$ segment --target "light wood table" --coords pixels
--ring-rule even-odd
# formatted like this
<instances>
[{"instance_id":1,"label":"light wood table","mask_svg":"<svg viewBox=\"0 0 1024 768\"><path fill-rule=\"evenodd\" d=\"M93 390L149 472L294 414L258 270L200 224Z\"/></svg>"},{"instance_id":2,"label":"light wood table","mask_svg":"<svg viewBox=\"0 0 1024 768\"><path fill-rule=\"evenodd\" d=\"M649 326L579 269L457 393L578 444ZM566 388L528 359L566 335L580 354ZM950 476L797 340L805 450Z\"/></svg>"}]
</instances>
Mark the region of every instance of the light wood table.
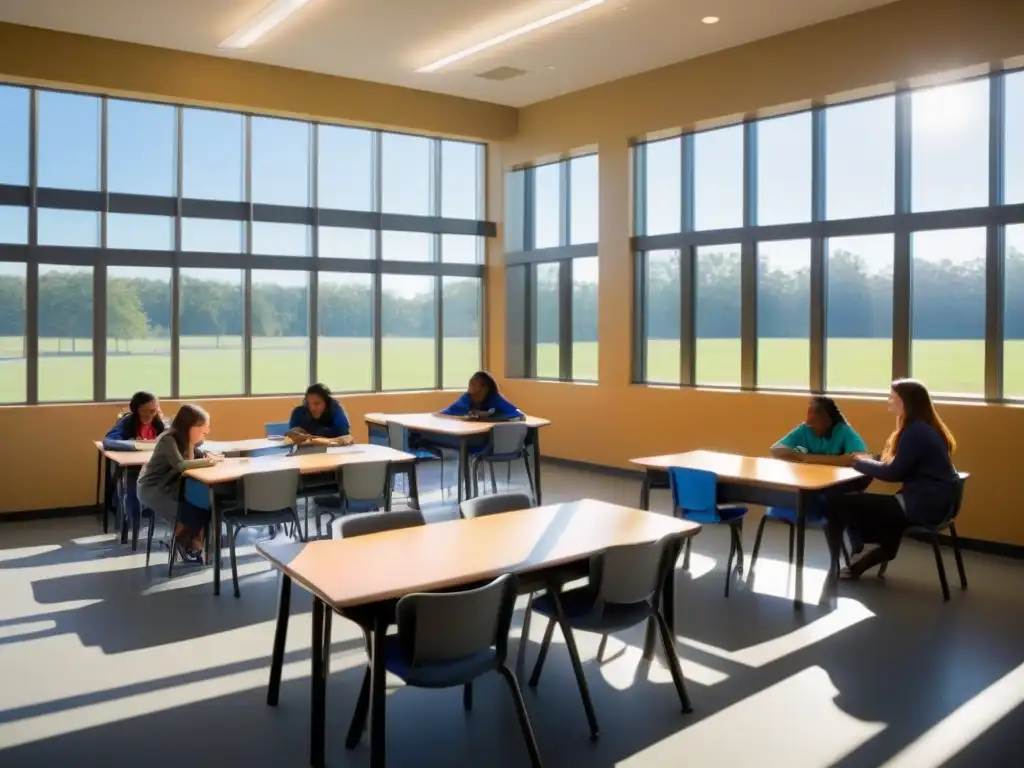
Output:
<instances>
[{"instance_id":1,"label":"light wood table","mask_svg":"<svg viewBox=\"0 0 1024 768\"><path fill-rule=\"evenodd\" d=\"M532 446L533 460L533 477L537 505L542 504L542 492L540 458L540 429L551 424L549 420L529 415L521 422L502 422L469 420L457 417L448 417L430 413L393 414L368 413L365 418L371 440L375 438L387 440L386 424L390 421L401 425L411 432L445 437L456 442L459 458L458 502L471 497L472 486L469 463L469 448L471 442L487 436L496 424L511 423L524 423L528 428L527 446Z\"/></svg>"},{"instance_id":2,"label":"light wood table","mask_svg":"<svg viewBox=\"0 0 1024 768\"><path fill-rule=\"evenodd\" d=\"M220 595L221 545L220 537L221 525L221 514L215 492L215 487L236 482L250 474L297 468L302 476L314 475L332 472L343 466L371 462L388 462L392 464L402 464L415 463L415 456L383 446L368 444L358 444L353 446L328 448L322 453L267 456L256 458L227 458L215 465L186 471L183 477L204 484L208 489L211 517L212 547L214 574L214 595ZM413 502L418 505L418 493L415 472L410 472L410 496Z\"/></svg>"},{"instance_id":3,"label":"light wood table","mask_svg":"<svg viewBox=\"0 0 1024 768\"><path fill-rule=\"evenodd\" d=\"M290 608L292 580L314 595L312 641L311 764L323 766L326 698L332 612L346 609L367 612L372 630L370 717L370 766L385 766L385 665L384 638L389 621L393 619L394 600L412 593L476 585L508 572L520 576L520 592L547 587L556 593L569 567L575 575L593 555L619 545L649 543L668 537L675 539L676 555L683 538L699 533L699 525L667 516L591 500L585 500L465 520L455 520L352 538L293 543L261 542L256 548L282 575L267 704L274 706L278 700ZM665 583L663 610L670 626L674 626L674 568Z\"/></svg>"},{"instance_id":4,"label":"light wood table","mask_svg":"<svg viewBox=\"0 0 1024 768\"><path fill-rule=\"evenodd\" d=\"M803 604L803 577L807 507L822 493L839 493L860 489L867 479L854 469L834 466L698 450L682 453L634 459L630 462L646 470L640 497L640 508L649 509L651 488L668 488L668 467L682 467L713 472L718 476L719 503L749 503L790 508L796 511L796 567L794 605L798 608Z\"/></svg>"}]
</instances>

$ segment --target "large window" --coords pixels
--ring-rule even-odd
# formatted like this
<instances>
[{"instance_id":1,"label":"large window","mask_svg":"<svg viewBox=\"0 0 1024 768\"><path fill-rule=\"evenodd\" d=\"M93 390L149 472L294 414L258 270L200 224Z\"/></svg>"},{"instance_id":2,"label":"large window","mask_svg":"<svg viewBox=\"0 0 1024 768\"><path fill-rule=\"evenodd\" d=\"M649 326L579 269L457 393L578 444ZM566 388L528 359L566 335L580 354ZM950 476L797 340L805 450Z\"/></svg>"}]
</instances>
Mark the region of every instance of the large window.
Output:
<instances>
[{"instance_id":1,"label":"large window","mask_svg":"<svg viewBox=\"0 0 1024 768\"><path fill-rule=\"evenodd\" d=\"M0 404L125 399L141 388L169 398L299 393L318 379L340 392L459 387L480 365L485 238L494 236L496 227L485 220L483 144L281 118L0 84ZM580 208L573 208L574 231L588 237L596 221L596 198L587 202L595 169L585 163L576 182Z\"/></svg>"},{"instance_id":2,"label":"large window","mask_svg":"<svg viewBox=\"0 0 1024 768\"><path fill-rule=\"evenodd\" d=\"M596 255L599 230L598 156L591 153L508 173L506 188L506 257L509 267L507 306L508 361L506 370L510 376L558 380L598 381L598 259Z\"/></svg>"},{"instance_id":3,"label":"large window","mask_svg":"<svg viewBox=\"0 0 1024 768\"><path fill-rule=\"evenodd\" d=\"M1024 400L1024 139L1024 72L1007 72L891 93L665 138L663 134L635 147L635 299L637 311L634 376L640 382L839 393L886 393L893 378L915 376L942 397Z\"/></svg>"}]
</instances>

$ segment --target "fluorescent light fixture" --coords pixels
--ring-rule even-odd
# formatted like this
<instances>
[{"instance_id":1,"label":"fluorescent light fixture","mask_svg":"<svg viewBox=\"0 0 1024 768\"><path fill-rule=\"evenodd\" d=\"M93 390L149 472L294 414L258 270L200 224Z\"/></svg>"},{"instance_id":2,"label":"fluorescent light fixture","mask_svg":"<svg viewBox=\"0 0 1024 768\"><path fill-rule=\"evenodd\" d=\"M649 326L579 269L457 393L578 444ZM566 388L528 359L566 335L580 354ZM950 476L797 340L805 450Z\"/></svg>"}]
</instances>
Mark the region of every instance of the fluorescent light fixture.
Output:
<instances>
[{"instance_id":1,"label":"fluorescent light fixture","mask_svg":"<svg viewBox=\"0 0 1024 768\"><path fill-rule=\"evenodd\" d=\"M579 14L602 4L606 0L586 0L557 13L550 15L507 32L448 56L416 70L420 73L431 73L451 64L521 36Z\"/></svg>"},{"instance_id":2,"label":"fluorescent light fixture","mask_svg":"<svg viewBox=\"0 0 1024 768\"><path fill-rule=\"evenodd\" d=\"M720 18L716 16L706 16L701 19L702 23L709 25L717 24L720 20Z\"/></svg>"},{"instance_id":3,"label":"fluorescent light fixture","mask_svg":"<svg viewBox=\"0 0 1024 768\"><path fill-rule=\"evenodd\" d=\"M311 0L274 0L238 31L220 43L218 47L224 49L245 49L257 42L264 36L301 8L308 4Z\"/></svg>"}]
</instances>

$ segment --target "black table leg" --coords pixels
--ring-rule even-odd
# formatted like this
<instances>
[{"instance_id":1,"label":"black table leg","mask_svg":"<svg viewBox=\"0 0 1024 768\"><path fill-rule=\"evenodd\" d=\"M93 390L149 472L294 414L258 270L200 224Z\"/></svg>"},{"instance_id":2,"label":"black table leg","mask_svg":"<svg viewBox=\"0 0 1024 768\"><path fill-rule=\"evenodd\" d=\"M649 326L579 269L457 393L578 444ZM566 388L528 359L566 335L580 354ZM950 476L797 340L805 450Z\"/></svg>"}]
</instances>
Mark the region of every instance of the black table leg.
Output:
<instances>
[{"instance_id":1,"label":"black table leg","mask_svg":"<svg viewBox=\"0 0 1024 768\"><path fill-rule=\"evenodd\" d=\"M803 606L803 588L806 518L805 494L797 491L796 498L796 564L794 602L794 607L800 610Z\"/></svg>"},{"instance_id":2,"label":"black table leg","mask_svg":"<svg viewBox=\"0 0 1024 768\"><path fill-rule=\"evenodd\" d=\"M222 547L220 514L217 506L214 486L210 484L208 488L211 517L211 529L208 538L208 546L212 543L212 557L214 572L213 581L214 595L220 595L221 551Z\"/></svg>"},{"instance_id":3,"label":"black table leg","mask_svg":"<svg viewBox=\"0 0 1024 768\"><path fill-rule=\"evenodd\" d=\"M387 627L387 616L383 607L378 607L375 613L372 643L373 647L371 658L370 733L370 768L386 768L386 738L385 639Z\"/></svg>"},{"instance_id":4,"label":"black table leg","mask_svg":"<svg viewBox=\"0 0 1024 768\"><path fill-rule=\"evenodd\" d=\"M542 506L542 480L540 442L540 428L534 428L533 450L534 454L534 473L536 502L537 506Z\"/></svg>"},{"instance_id":5,"label":"black table leg","mask_svg":"<svg viewBox=\"0 0 1024 768\"><path fill-rule=\"evenodd\" d=\"M418 487L417 468L418 464L414 462L409 465L408 475L409 497L409 505L413 510L421 510L419 499Z\"/></svg>"},{"instance_id":6,"label":"black table leg","mask_svg":"<svg viewBox=\"0 0 1024 768\"><path fill-rule=\"evenodd\" d=\"M280 588L277 621L272 653L272 661L267 696L267 704L274 707L278 704L283 665L285 647L290 613L291 581L290 577L281 572L280 577Z\"/></svg>"},{"instance_id":7,"label":"black table leg","mask_svg":"<svg viewBox=\"0 0 1024 768\"><path fill-rule=\"evenodd\" d=\"M651 487L650 470L645 471L641 487L639 504L641 510L649 511L650 507L650 495Z\"/></svg>"},{"instance_id":8,"label":"black table leg","mask_svg":"<svg viewBox=\"0 0 1024 768\"><path fill-rule=\"evenodd\" d=\"M108 522L107 517L108 511L104 494L103 493L103 478L106 460L102 452L98 451L96 494L97 508L102 517L103 529L104 533L108 533Z\"/></svg>"},{"instance_id":9,"label":"black table leg","mask_svg":"<svg viewBox=\"0 0 1024 768\"><path fill-rule=\"evenodd\" d=\"M465 499L469 500L471 492L471 481L468 457L468 442L466 438L459 438L459 483L458 500L460 503Z\"/></svg>"},{"instance_id":10,"label":"black table leg","mask_svg":"<svg viewBox=\"0 0 1024 768\"><path fill-rule=\"evenodd\" d=\"M314 597L312 619L312 638L311 713L311 729L310 762L314 768L320 768L324 765L326 685L324 634L326 616L330 610L321 599Z\"/></svg>"},{"instance_id":11,"label":"black table leg","mask_svg":"<svg viewBox=\"0 0 1024 768\"><path fill-rule=\"evenodd\" d=\"M118 507L120 511L120 516L121 543L124 544L128 541L129 517L129 511L127 501L128 493L127 489L128 483L128 476L129 470L126 468L122 468L119 474L120 480L119 484L120 490L118 497Z\"/></svg>"}]
</instances>

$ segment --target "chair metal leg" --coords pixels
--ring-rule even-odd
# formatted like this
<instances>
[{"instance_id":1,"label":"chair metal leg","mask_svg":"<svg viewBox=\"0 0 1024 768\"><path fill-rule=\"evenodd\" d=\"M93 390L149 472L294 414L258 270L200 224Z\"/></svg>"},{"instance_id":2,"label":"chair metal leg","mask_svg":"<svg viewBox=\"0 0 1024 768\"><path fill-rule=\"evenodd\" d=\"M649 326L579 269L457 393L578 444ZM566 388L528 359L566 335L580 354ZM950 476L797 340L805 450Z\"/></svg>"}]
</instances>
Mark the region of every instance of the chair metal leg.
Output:
<instances>
[{"instance_id":1,"label":"chair metal leg","mask_svg":"<svg viewBox=\"0 0 1024 768\"><path fill-rule=\"evenodd\" d=\"M745 569L744 551L742 543L743 521L741 517L737 523L730 526L734 533L736 546L737 564L737 572L741 578Z\"/></svg>"},{"instance_id":2,"label":"chair metal leg","mask_svg":"<svg viewBox=\"0 0 1024 768\"><path fill-rule=\"evenodd\" d=\"M729 525L730 533L730 547L726 566L725 597L729 597L730 589L730 584L732 576L732 569L736 546L736 538L733 527Z\"/></svg>"},{"instance_id":3,"label":"chair metal leg","mask_svg":"<svg viewBox=\"0 0 1024 768\"><path fill-rule=\"evenodd\" d=\"M520 725L530 757L532 768L543 768L538 747L519 684L511 670L502 664L497 670L507 684L513 699Z\"/></svg>"},{"instance_id":4,"label":"chair metal leg","mask_svg":"<svg viewBox=\"0 0 1024 768\"><path fill-rule=\"evenodd\" d=\"M350 750L357 746L365 729L369 708L371 672L367 664L348 732L346 736L345 747Z\"/></svg>"},{"instance_id":5,"label":"chair metal leg","mask_svg":"<svg viewBox=\"0 0 1024 768\"><path fill-rule=\"evenodd\" d=\"M524 674L526 650L529 640L529 634L531 625L532 611L533 593L529 593L523 619L517 651L516 674L520 679Z\"/></svg>"},{"instance_id":6,"label":"chair metal leg","mask_svg":"<svg viewBox=\"0 0 1024 768\"><path fill-rule=\"evenodd\" d=\"M877 577L881 579L885 577L886 572L888 564L888 561L883 561L881 564L877 573Z\"/></svg>"},{"instance_id":7,"label":"chair metal leg","mask_svg":"<svg viewBox=\"0 0 1024 768\"><path fill-rule=\"evenodd\" d=\"M840 545L841 551L844 561L846 567L849 568L851 563L851 556L848 548L845 541L841 541Z\"/></svg>"},{"instance_id":8,"label":"chair metal leg","mask_svg":"<svg viewBox=\"0 0 1024 768\"><path fill-rule=\"evenodd\" d=\"M175 517L171 524L169 548L168 571L168 578L173 577L173 567L178 548L175 536L180 514L180 510L176 512Z\"/></svg>"},{"instance_id":9,"label":"chair metal leg","mask_svg":"<svg viewBox=\"0 0 1024 768\"><path fill-rule=\"evenodd\" d=\"M606 650L609 634L602 634L597 651L596 658L599 663L603 662L604 655Z\"/></svg>"},{"instance_id":10,"label":"chair metal leg","mask_svg":"<svg viewBox=\"0 0 1024 768\"><path fill-rule=\"evenodd\" d=\"M301 527L297 510L291 510L291 511L294 522L294 536L299 539L300 542L304 542L307 540L303 535Z\"/></svg>"},{"instance_id":11,"label":"chair metal leg","mask_svg":"<svg viewBox=\"0 0 1024 768\"><path fill-rule=\"evenodd\" d=\"M684 546L684 551L682 569L685 572L689 573L690 563L690 557L692 546L692 537L687 537Z\"/></svg>"},{"instance_id":12,"label":"chair metal leg","mask_svg":"<svg viewBox=\"0 0 1024 768\"><path fill-rule=\"evenodd\" d=\"M549 618L546 628L540 651L536 660L534 668L528 681L528 685L532 688L538 685L543 666L552 640L555 623L554 619Z\"/></svg>"},{"instance_id":13,"label":"chair metal leg","mask_svg":"<svg viewBox=\"0 0 1024 768\"><path fill-rule=\"evenodd\" d=\"M466 711L471 711L473 703L473 689L471 681L463 686L463 706Z\"/></svg>"},{"instance_id":14,"label":"chair metal leg","mask_svg":"<svg viewBox=\"0 0 1024 768\"><path fill-rule=\"evenodd\" d=\"M141 522L141 508L137 512L132 515L132 550L133 552L137 551Z\"/></svg>"},{"instance_id":15,"label":"chair metal leg","mask_svg":"<svg viewBox=\"0 0 1024 768\"><path fill-rule=\"evenodd\" d=\"M788 551L788 564L792 567L795 551L795 543L796 529L794 525L788 525L789 532Z\"/></svg>"},{"instance_id":16,"label":"chair metal leg","mask_svg":"<svg viewBox=\"0 0 1024 768\"><path fill-rule=\"evenodd\" d=\"M761 545L765 526L768 520L768 516L762 516L757 529L751 556L750 569L750 573L753 574Z\"/></svg>"},{"instance_id":17,"label":"chair metal leg","mask_svg":"<svg viewBox=\"0 0 1024 768\"><path fill-rule=\"evenodd\" d=\"M534 477L528 452L524 450L523 458L532 501L533 504L538 504L537 495L534 481ZM509 466L511 469L511 464Z\"/></svg>"},{"instance_id":18,"label":"chair metal leg","mask_svg":"<svg viewBox=\"0 0 1024 768\"><path fill-rule=\"evenodd\" d=\"M149 568L152 543L156 525L156 517L155 513L152 513L149 519L149 524L147 535L146 562L146 567Z\"/></svg>"},{"instance_id":19,"label":"chair metal leg","mask_svg":"<svg viewBox=\"0 0 1024 768\"><path fill-rule=\"evenodd\" d=\"M950 593L941 552L940 545L937 532L932 531L932 545L941 586L943 594L944 601L950 601Z\"/></svg>"},{"instance_id":20,"label":"chair metal leg","mask_svg":"<svg viewBox=\"0 0 1024 768\"><path fill-rule=\"evenodd\" d=\"M497 487L493 462L488 462L490 472L492 491L493 494L497 495Z\"/></svg>"},{"instance_id":21,"label":"chair metal leg","mask_svg":"<svg viewBox=\"0 0 1024 768\"><path fill-rule=\"evenodd\" d=\"M965 569L963 562L958 538L955 527L955 523L950 522L949 529L952 547L953 549L959 577L962 590L967 590L968 584Z\"/></svg>"},{"instance_id":22,"label":"chair metal leg","mask_svg":"<svg viewBox=\"0 0 1024 768\"><path fill-rule=\"evenodd\" d=\"M562 631L580 692L590 729L592 739L597 739L600 733L599 727L578 650L571 627L566 619L560 598L556 590L550 590L559 625Z\"/></svg>"},{"instance_id":23,"label":"chair metal leg","mask_svg":"<svg viewBox=\"0 0 1024 768\"><path fill-rule=\"evenodd\" d=\"M236 538L240 528L241 527L232 522L228 523L229 542L230 556L234 595L236 598L240 598L240 593L237 569L236 548Z\"/></svg>"},{"instance_id":24,"label":"chair metal leg","mask_svg":"<svg viewBox=\"0 0 1024 768\"><path fill-rule=\"evenodd\" d=\"M656 611L654 615L659 629L666 656L666 662L678 694L683 712L688 713L692 711L692 706L685 685L685 679L682 672L680 662L675 650L672 635L667 623L660 611Z\"/></svg>"}]
</instances>

